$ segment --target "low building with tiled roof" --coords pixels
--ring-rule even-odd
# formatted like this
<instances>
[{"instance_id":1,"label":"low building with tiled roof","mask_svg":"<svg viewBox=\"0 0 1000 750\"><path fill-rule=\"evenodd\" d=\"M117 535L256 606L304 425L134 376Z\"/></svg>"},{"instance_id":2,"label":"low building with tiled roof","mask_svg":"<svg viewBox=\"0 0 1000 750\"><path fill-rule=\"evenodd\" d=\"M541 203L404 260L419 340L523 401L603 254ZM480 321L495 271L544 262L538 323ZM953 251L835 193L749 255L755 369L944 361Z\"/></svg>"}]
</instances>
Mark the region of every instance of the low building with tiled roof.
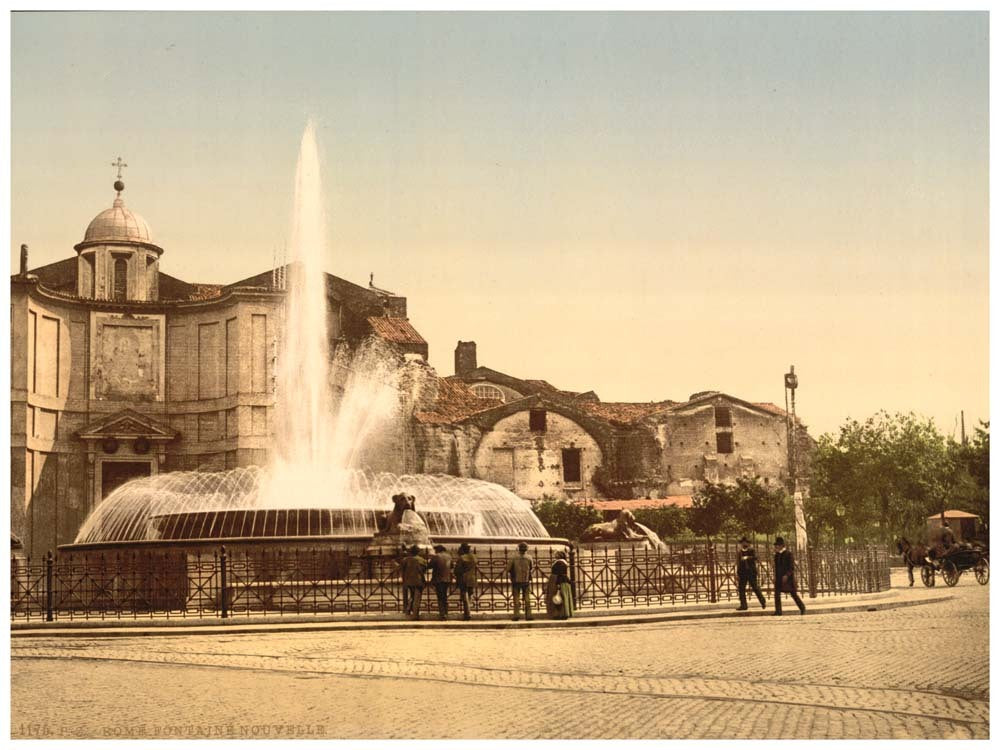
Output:
<instances>
[{"instance_id":1,"label":"low building with tiled roof","mask_svg":"<svg viewBox=\"0 0 1000 750\"><path fill-rule=\"evenodd\" d=\"M579 393L564 391L544 380L519 378L478 364L476 342L459 342L455 351L455 379L468 387L459 398L449 391L447 405L417 417L421 471L453 471L457 465L467 475L503 484L525 498L556 497L577 500L581 497L638 501L650 498L689 497L705 482L731 482L740 477L759 477L762 483L782 485L787 481L788 454L786 412L769 402L751 402L714 390L698 392L685 401L603 402L594 391ZM800 485L807 474L810 439L800 422L796 434L803 444L798 459ZM481 400L482 409L469 402L469 393Z\"/></svg>"}]
</instances>

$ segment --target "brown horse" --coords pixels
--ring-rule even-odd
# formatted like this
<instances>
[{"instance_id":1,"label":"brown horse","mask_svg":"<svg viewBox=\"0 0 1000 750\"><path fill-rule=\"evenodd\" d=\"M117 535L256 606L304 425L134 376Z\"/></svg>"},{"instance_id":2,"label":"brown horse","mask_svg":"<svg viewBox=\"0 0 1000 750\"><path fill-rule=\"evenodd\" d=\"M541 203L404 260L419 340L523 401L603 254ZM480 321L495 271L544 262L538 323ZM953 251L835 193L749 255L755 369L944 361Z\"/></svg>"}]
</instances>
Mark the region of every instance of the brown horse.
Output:
<instances>
[{"instance_id":1,"label":"brown horse","mask_svg":"<svg viewBox=\"0 0 1000 750\"><path fill-rule=\"evenodd\" d=\"M901 554L904 563L906 564L909 583L911 587L914 585L914 578L913 571L914 567L921 567L925 564L928 553L928 548L922 544L913 545L905 537L897 540L896 544L898 553Z\"/></svg>"}]
</instances>

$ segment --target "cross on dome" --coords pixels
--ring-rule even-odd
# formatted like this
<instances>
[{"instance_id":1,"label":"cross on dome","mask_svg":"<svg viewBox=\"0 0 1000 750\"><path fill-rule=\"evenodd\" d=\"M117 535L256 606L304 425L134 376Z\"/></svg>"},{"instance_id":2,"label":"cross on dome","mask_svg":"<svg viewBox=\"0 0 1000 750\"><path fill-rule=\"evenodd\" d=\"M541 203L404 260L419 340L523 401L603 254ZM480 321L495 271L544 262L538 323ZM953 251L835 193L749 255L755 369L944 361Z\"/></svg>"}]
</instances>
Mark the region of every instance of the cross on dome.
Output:
<instances>
[{"instance_id":1,"label":"cross on dome","mask_svg":"<svg viewBox=\"0 0 1000 750\"><path fill-rule=\"evenodd\" d=\"M117 177L113 187L116 190L118 198L125 186L122 180L122 169L128 166L119 155L115 162L110 163L112 167L117 167Z\"/></svg>"}]
</instances>

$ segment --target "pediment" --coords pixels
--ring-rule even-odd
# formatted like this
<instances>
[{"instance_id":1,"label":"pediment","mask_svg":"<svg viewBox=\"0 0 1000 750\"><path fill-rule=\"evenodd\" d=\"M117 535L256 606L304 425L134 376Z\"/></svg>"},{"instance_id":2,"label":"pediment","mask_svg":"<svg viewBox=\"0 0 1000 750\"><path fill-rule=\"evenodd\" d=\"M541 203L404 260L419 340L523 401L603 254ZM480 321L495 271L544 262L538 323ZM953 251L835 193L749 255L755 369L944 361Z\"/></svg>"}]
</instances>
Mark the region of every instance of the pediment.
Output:
<instances>
[{"instance_id":1,"label":"pediment","mask_svg":"<svg viewBox=\"0 0 1000 750\"><path fill-rule=\"evenodd\" d=\"M130 409L126 409L105 417L92 423L85 429L77 433L79 438L85 440L98 440L108 438L132 438L143 437L153 440L165 441L174 439L177 435L177 431L161 421Z\"/></svg>"}]
</instances>

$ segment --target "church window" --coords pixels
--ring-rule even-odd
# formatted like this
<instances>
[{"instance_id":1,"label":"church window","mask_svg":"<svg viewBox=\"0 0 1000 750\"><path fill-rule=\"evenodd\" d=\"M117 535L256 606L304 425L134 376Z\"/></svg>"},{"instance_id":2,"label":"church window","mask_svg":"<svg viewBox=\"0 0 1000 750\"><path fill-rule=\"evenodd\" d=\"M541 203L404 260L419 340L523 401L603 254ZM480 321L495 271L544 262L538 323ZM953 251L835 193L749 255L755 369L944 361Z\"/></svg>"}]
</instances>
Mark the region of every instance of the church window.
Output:
<instances>
[{"instance_id":1,"label":"church window","mask_svg":"<svg viewBox=\"0 0 1000 750\"><path fill-rule=\"evenodd\" d=\"M502 390L495 386L487 384L481 384L472 386L471 390L478 398L488 400L498 400L505 403L504 394Z\"/></svg>"},{"instance_id":2,"label":"church window","mask_svg":"<svg viewBox=\"0 0 1000 750\"><path fill-rule=\"evenodd\" d=\"M113 299L117 301L123 301L127 299L127 261L125 258L117 257L114 262L113 295Z\"/></svg>"},{"instance_id":3,"label":"church window","mask_svg":"<svg viewBox=\"0 0 1000 750\"><path fill-rule=\"evenodd\" d=\"M563 479L566 484L577 484L581 483L581 450L577 448L562 449L563 475Z\"/></svg>"},{"instance_id":4,"label":"church window","mask_svg":"<svg viewBox=\"0 0 1000 750\"><path fill-rule=\"evenodd\" d=\"M725 454L732 453L733 451L733 446L732 433L726 432L718 432L716 436L717 440L717 452Z\"/></svg>"},{"instance_id":5,"label":"church window","mask_svg":"<svg viewBox=\"0 0 1000 750\"><path fill-rule=\"evenodd\" d=\"M715 425L717 427L732 427L732 422L731 409L727 407L714 407Z\"/></svg>"},{"instance_id":6,"label":"church window","mask_svg":"<svg viewBox=\"0 0 1000 750\"><path fill-rule=\"evenodd\" d=\"M95 256L91 253L82 256L87 268L85 278L86 288L82 290L86 295L92 298L96 297L96 283Z\"/></svg>"},{"instance_id":7,"label":"church window","mask_svg":"<svg viewBox=\"0 0 1000 750\"><path fill-rule=\"evenodd\" d=\"M529 412L529 429L533 432L546 432L547 422L547 414L545 409L531 409Z\"/></svg>"}]
</instances>

